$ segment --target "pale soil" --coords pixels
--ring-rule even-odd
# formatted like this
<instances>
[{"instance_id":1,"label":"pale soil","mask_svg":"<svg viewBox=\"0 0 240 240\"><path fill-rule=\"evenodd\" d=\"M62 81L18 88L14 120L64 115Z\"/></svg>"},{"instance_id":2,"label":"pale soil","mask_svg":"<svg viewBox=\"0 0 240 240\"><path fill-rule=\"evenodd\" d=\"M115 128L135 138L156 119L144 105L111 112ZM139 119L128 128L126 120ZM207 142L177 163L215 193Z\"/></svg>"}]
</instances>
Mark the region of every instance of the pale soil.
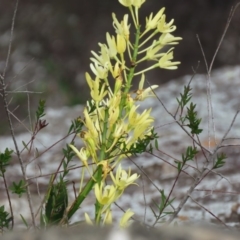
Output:
<instances>
[{"instance_id":1,"label":"pale soil","mask_svg":"<svg viewBox=\"0 0 240 240\"><path fill-rule=\"evenodd\" d=\"M230 139L227 144L233 144L237 146L221 149L227 154L226 166L207 175L191 196L198 204L189 199L179 214L178 222L209 222L221 224L217 218L229 226L239 227L240 207L240 170L239 152L240 122L238 117L229 134ZM212 72L212 99L217 142L220 140L231 123L233 117L240 105L239 93L240 85L239 79L240 67L229 68L231 67ZM153 114L156 119L156 125L159 136L159 149L164 152L179 160L186 148L191 142L190 138L175 124L167 124L173 121L164 110L159 102L155 99L151 99L145 103L145 107L153 106ZM125 195L117 202L124 209L132 208L135 213L136 219L152 224L154 217L150 208L154 206L153 202L159 202L160 196L153 184L142 173L142 178L138 180L139 187L134 185L128 188ZM159 189L164 189L166 196L170 191L177 173L176 168L171 165L175 162L168 156L159 151L155 151L156 157L146 154L132 160L146 173ZM64 136L72 119L82 114L82 106L74 108L48 109L46 119L50 125L35 139L34 146L40 153ZM196 75L193 82L193 101L197 104L198 114L203 119L201 125L205 132L199 135L203 145L208 148L208 138L207 121L208 117L206 93L206 77L202 75ZM41 174L54 173L61 159L61 148L66 142L65 140L27 166L28 176L37 176ZM175 200L173 204L175 208L186 194L197 172L196 167L200 168L204 160L203 155L199 152L197 162L190 162L190 166L185 170L189 175L182 173L172 193ZM166 105L170 112L174 112L176 107L176 97L191 76L186 76L180 79L176 79L161 87L156 92L158 96ZM47 186L47 177L40 177L31 181L35 211L37 209L41 200L37 193L37 189L42 197ZM19 199L11 195L13 199L14 210L28 218L29 212L25 197ZM72 220L72 222L83 219L83 213L88 212L91 216L94 199L90 196ZM21 178L21 173L17 161L15 160L6 173L9 183ZM80 174L80 169L73 170L69 179L70 198L73 199L72 180L78 186ZM0 138L0 152L7 147L12 148L11 137ZM26 133L18 136L19 144L23 138L26 143L31 135ZM214 134L210 129L210 149L214 149ZM1 205L6 203L5 193L2 184L1 191ZM114 218L118 218L123 213L114 205ZM131 166L134 172L139 171L129 160L124 162L125 167ZM24 155L25 162L31 162L32 156ZM20 223L20 216L16 214L16 222ZM74 164L79 165L77 158ZM80 147L80 142L75 143Z\"/></svg>"}]
</instances>

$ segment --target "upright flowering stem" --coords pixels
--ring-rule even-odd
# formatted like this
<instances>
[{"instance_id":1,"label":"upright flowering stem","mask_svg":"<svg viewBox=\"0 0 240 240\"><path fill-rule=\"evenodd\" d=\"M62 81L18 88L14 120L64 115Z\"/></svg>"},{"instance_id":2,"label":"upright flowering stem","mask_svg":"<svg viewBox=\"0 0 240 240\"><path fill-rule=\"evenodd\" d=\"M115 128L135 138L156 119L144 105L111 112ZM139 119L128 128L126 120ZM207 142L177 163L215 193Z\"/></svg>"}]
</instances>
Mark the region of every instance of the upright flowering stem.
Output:
<instances>
[{"instance_id":1,"label":"upright flowering stem","mask_svg":"<svg viewBox=\"0 0 240 240\"><path fill-rule=\"evenodd\" d=\"M133 53L131 61L131 67L129 72L127 76L127 80L126 85L124 90L122 99L121 100L120 109L120 113L122 113L123 108L126 102L127 96L128 92L129 93L131 87L133 76L134 78L134 73L136 66L135 62L137 61L138 50L140 35L140 26L137 27L137 28L135 40Z\"/></svg>"},{"instance_id":2,"label":"upright flowering stem","mask_svg":"<svg viewBox=\"0 0 240 240\"><path fill-rule=\"evenodd\" d=\"M128 93L131 87L131 83L134 75L134 71L136 67L136 64L135 64L137 60L138 50L140 34L140 27L139 25L136 32L136 36L134 45L134 49L132 57L131 62L132 65L129 73L128 76L125 91L124 89L124 94Z\"/></svg>"},{"instance_id":3,"label":"upright flowering stem","mask_svg":"<svg viewBox=\"0 0 240 240\"><path fill-rule=\"evenodd\" d=\"M100 157L99 162L103 161L105 159L106 155L107 139L108 121L108 117L109 117L108 113L108 109L106 107L105 111L105 115L103 127L102 132L102 142L100 152ZM95 221L97 225L99 224L100 220L100 212L101 206L97 199L96 198L95 209ZM97 184L101 184L100 183L102 179L102 167L98 167L96 174L96 178ZM99 166L101 166L100 164Z\"/></svg>"},{"instance_id":4,"label":"upright flowering stem","mask_svg":"<svg viewBox=\"0 0 240 240\"><path fill-rule=\"evenodd\" d=\"M151 116L151 109L146 109L140 114L137 101L142 101L149 97L155 96L152 91L159 86L155 85L144 89L145 76L143 73L151 69L158 67L172 70L177 68L177 65L181 62L172 62L173 56L173 47L164 53L160 52L167 45L176 45L181 38L175 37L171 34L176 28L173 24L173 19L167 24L163 7L154 18L152 14L146 20L146 27L141 36L140 31L140 27L138 15L139 9L146 0L118 0L123 5L129 8L134 24L136 30L134 43L130 43L130 25L128 22L128 14L125 14L122 21L119 21L114 13L112 15L116 36L111 36L107 33L107 44L99 43L100 51L96 53L92 51L94 57L90 58L92 62L90 66L95 79L86 72L86 79L89 86L92 99L87 102L87 106L84 110L84 119L83 121L85 128L80 135L85 145L80 151L74 146L70 146L88 170L90 177L86 184L66 213L68 220L77 211L81 204L93 188L94 190L96 199L95 206L95 225L108 224L112 222L111 204L117 200L123 193L126 187L135 183L139 176L131 173L130 168L128 173L121 168L120 162L125 155L130 156L136 153L141 153L145 150L137 147L141 145L147 146L149 143L149 136L155 136L153 132L153 125L154 120ZM135 93L135 98L131 93L132 83L134 76L142 74L138 89ZM147 69L141 69L136 72L137 64L147 60L154 61L153 65ZM126 226L133 213L132 211L128 210L120 222L120 226ZM125 66L127 52L130 59L131 64L130 68ZM115 80L115 85L112 90L109 83L109 76ZM87 222L92 224L93 222L87 213L84 214ZM106 185L105 179L110 175L111 177L111 185ZM91 165L92 172L87 161L91 161L96 164ZM151 35L144 40L142 36L148 33ZM114 169L118 164L116 176L113 173ZM152 44L146 46L151 38L153 40ZM156 38L160 33L160 38Z\"/></svg>"},{"instance_id":5,"label":"upright flowering stem","mask_svg":"<svg viewBox=\"0 0 240 240\"><path fill-rule=\"evenodd\" d=\"M67 218L70 219L73 215L79 208L79 207L85 199L89 193L92 189L96 182L96 181L93 180L97 178L99 176L99 172L102 172L102 167L100 164L95 171L92 178L90 178L86 185L84 187L81 192L77 197L70 207L67 214ZM63 220L62 218L61 224L66 223L64 218Z\"/></svg>"}]
</instances>

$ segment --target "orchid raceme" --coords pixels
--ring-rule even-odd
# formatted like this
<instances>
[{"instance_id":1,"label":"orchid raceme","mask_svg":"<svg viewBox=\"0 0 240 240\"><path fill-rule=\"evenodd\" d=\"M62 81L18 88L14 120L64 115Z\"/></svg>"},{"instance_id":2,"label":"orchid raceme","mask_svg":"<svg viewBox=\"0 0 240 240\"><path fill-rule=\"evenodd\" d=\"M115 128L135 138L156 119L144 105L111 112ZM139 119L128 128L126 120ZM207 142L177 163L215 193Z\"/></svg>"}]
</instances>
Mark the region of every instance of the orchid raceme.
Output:
<instances>
[{"instance_id":1,"label":"orchid raceme","mask_svg":"<svg viewBox=\"0 0 240 240\"><path fill-rule=\"evenodd\" d=\"M145 77L144 73L155 68L159 68L173 70L181 63L173 60L173 54L174 48L169 49L169 45L177 45L182 38L172 35L175 29L174 20L168 21L165 12L165 8L160 9L156 14L151 13L146 19L146 23L140 23L139 20L140 9L147 0L119 0L120 4L128 8L131 14L125 14L122 20L119 20L116 15L112 12L113 26L115 30L115 35L106 34L106 43L99 43L99 52L91 51L92 54L90 68L91 73L86 73L85 77L89 87L91 99L87 103L83 113L84 116L81 121L84 126L79 135L85 145L79 150L73 143L70 147L88 170L91 177L75 201L79 205L74 207L77 209L89 193L94 190L96 200L95 209L95 224L105 224L112 223L112 217L111 206L123 193L128 186L136 183L139 177L137 173L131 174L131 168L127 171L122 168L121 161L126 160L133 155L139 154L147 150L151 143L157 136L154 132L154 119L151 115L151 108L140 109L141 104L149 98L156 96L154 92L158 85L147 84L149 85L144 87ZM132 217L133 212L128 210L120 221L120 225L124 227L128 225L128 220ZM141 79L138 84L138 89L133 91L132 87L135 77L141 73ZM141 66L142 61L150 61L151 65L144 70ZM94 223L86 213L85 216L87 223ZM116 174L113 173L117 167Z\"/></svg>"}]
</instances>

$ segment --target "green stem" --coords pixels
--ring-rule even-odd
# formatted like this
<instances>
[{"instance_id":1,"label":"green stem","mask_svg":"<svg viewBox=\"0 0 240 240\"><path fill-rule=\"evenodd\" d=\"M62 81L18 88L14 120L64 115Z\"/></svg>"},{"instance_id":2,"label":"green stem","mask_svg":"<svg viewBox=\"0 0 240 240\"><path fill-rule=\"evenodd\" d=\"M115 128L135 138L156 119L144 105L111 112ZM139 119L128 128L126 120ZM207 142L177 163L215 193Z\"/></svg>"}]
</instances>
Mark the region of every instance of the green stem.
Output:
<instances>
[{"instance_id":1,"label":"green stem","mask_svg":"<svg viewBox=\"0 0 240 240\"><path fill-rule=\"evenodd\" d=\"M139 43L140 31L140 25L137 29L135 41L134 48L133 56L131 60L132 65L133 64L128 75L126 86L124 92L124 94L128 94L129 91L131 86L132 81L134 74L135 69L136 67L135 63L137 59Z\"/></svg>"},{"instance_id":2,"label":"green stem","mask_svg":"<svg viewBox=\"0 0 240 240\"><path fill-rule=\"evenodd\" d=\"M140 35L140 26L138 26L136 34L134 46L133 53L131 61L132 65L128 74L127 77L126 85L124 90L122 100L121 98L120 109L120 117L121 119L123 109L126 103L127 96L130 90L134 73L136 67L135 63L137 59L139 43Z\"/></svg>"},{"instance_id":3,"label":"green stem","mask_svg":"<svg viewBox=\"0 0 240 240\"><path fill-rule=\"evenodd\" d=\"M97 180L99 175L99 171L101 174L102 170L102 165L98 165L98 166L93 175L89 180L82 190L81 192L72 204L72 207L71 205L70 209L67 214L68 219L70 219L73 215L79 208L79 207L84 200L92 189L96 182L95 179Z\"/></svg>"},{"instance_id":4,"label":"green stem","mask_svg":"<svg viewBox=\"0 0 240 240\"><path fill-rule=\"evenodd\" d=\"M99 162L103 161L106 157L107 138L108 125L108 121L109 115L108 108L105 109L105 114L103 126L102 135L102 141L100 153L100 157ZM97 225L100 223L100 217L101 205L96 198L95 207L95 221ZM101 184L100 183L102 180L102 168L99 168L96 175L97 184Z\"/></svg>"}]
</instances>

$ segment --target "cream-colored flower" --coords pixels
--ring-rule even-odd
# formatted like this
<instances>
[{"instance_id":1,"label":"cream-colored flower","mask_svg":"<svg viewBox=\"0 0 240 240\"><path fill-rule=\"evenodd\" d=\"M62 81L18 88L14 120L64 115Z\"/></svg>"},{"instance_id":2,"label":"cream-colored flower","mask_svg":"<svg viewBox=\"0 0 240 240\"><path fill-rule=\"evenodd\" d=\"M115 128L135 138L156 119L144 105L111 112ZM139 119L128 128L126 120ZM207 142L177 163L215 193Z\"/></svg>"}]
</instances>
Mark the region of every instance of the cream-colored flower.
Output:
<instances>
[{"instance_id":1,"label":"cream-colored flower","mask_svg":"<svg viewBox=\"0 0 240 240\"><path fill-rule=\"evenodd\" d=\"M156 60L160 57L164 55L164 53L158 53L163 47L163 45L159 44L158 44L156 40L154 40L150 47L148 49L146 53L146 59L149 60Z\"/></svg>"},{"instance_id":2,"label":"cream-colored flower","mask_svg":"<svg viewBox=\"0 0 240 240\"><path fill-rule=\"evenodd\" d=\"M85 75L85 77L86 79L90 89L91 98L97 102L101 102L108 92L105 88L105 83L102 84L100 89L100 78L98 77L96 77L95 82L87 72Z\"/></svg>"},{"instance_id":3,"label":"cream-colored flower","mask_svg":"<svg viewBox=\"0 0 240 240\"><path fill-rule=\"evenodd\" d=\"M174 22L174 19L173 19L168 23L166 23L166 16L164 13L160 19L157 25L157 28L159 32L163 33L167 33L172 32L176 30L176 26L171 24L175 23Z\"/></svg>"},{"instance_id":4,"label":"cream-colored flower","mask_svg":"<svg viewBox=\"0 0 240 240\"><path fill-rule=\"evenodd\" d=\"M124 37L124 36L117 34L117 51L119 54L123 54L125 52L126 48L126 41Z\"/></svg>"},{"instance_id":5,"label":"cream-colored flower","mask_svg":"<svg viewBox=\"0 0 240 240\"><path fill-rule=\"evenodd\" d=\"M108 47L108 53L110 58L114 58L116 56L117 52L117 48L116 41L114 36L111 37L109 33L107 33L106 36Z\"/></svg>"},{"instance_id":6,"label":"cream-colored flower","mask_svg":"<svg viewBox=\"0 0 240 240\"><path fill-rule=\"evenodd\" d=\"M119 1L123 6L128 7L134 6L135 7L140 8L141 6L146 0L119 0Z\"/></svg>"},{"instance_id":7,"label":"cream-colored flower","mask_svg":"<svg viewBox=\"0 0 240 240\"><path fill-rule=\"evenodd\" d=\"M109 69L109 64L107 63L104 65L106 66L102 66L96 63L94 64L91 63L90 66L90 68L97 78L102 79L103 79L107 78Z\"/></svg>"},{"instance_id":8,"label":"cream-colored flower","mask_svg":"<svg viewBox=\"0 0 240 240\"><path fill-rule=\"evenodd\" d=\"M149 97L155 97L155 95L153 91L154 89L158 88L158 85L152 85L152 86L145 89L143 88L145 80L145 76L146 75L142 74L141 81L140 79L138 90L136 91L136 95L137 95L134 99L137 101L142 101Z\"/></svg>"},{"instance_id":9,"label":"cream-colored flower","mask_svg":"<svg viewBox=\"0 0 240 240\"><path fill-rule=\"evenodd\" d=\"M146 0L132 0L132 5L137 8L140 8L141 6Z\"/></svg>"},{"instance_id":10,"label":"cream-colored flower","mask_svg":"<svg viewBox=\"0 0 240 240\"><path fill-rule=\"evenodd\" d=\"M105 180L108 175L111 171L112 169L111 165L110 165L108 160L103 160L96 165L99 165L97 166L102 165L102 180Z\"/></svg>"},{"instance_id":11,"label":"cream-colored flower","mask_svg":"<svg viewBox=\"0 0 240 240\"><path fill-rule=\"evenodd\" d=\"M80 149L80 152L74 145L70 144L69 143L69 147L71 147L71 149L75 152L78 157L83 163L86 167L88 167L88 163L87 162L90 155L87 149L83 147L83 148Z\"/></svg>"},{"instance_id":12,"label":"cream-colored flower","mask_svg":"<svg viewBox=\"0 0 240 240\"><path fill-rule=\"evenodd\" d=\"M174 37L172 34L168 33L164 33L160 36L159 41L159 43L162 45L175 45L179 43L177 42L183 39L180 37Z\"/></svg>"},{"instance_id":13,"label":"cream-colored flower","mask_svg":"<svg viewBox=\"0 0 240 240\"><path fill-rule=\"evenodd\" d=\"M158 63L158 66L161 68L172 70L174 70L178 68L176 65L179 65L180 63L179 61L173 62L170 61L173 59L173 49L175 48L172 48L168 50L168 52L163 55L160 59Z\"/></svg>"},{"instance_id":14,"label":"cream-colored flower","mask_svg":"<svg viewBox=\"0 0 240 240\"><path fill-rule=\"evenodd\" d=\"M146 30L144 31L148 31L156 28L161 17L162 17L163 13L165 10L165 8L161 8L163 9L160 9L158 13L153 17L153 13L150 14L149 18L146 18L146 28L145 26Z\"/></svg>"},{"instance_id":15,"label":"cream-colored flower","mask_svg":"<svg viewBox=\"0 0 240 240\"><path fill-rule=\"evenodd\" d=\"M90 225L94 225L92 221L87 213L84 214L86 223Z\"/></svg>"},{"instance_id":16,"label":"cream-colored flower","mask_svg":"<svg viewBox=\"0 0 240 240\"><path fill-rule=\"evenodd\" d=\"M120 222L120 227L125 228L129 226L129 222L130 218L134 215L134 212L129 209L124 213L124 214L121 219Z\"/></svg>"},{"instance_id":17,"label":"cream-colored flower","mask_svg":"<svg viewBox=\"0 0 240 240\"><path fill-rule=\"evenodd\" d=\"M116 173L116 177L114 176L112 172L110 172L110 177L111 175L112 180L117 188L121 191L122 191L127 187L132 184L136 184L135 181L140 177L136 173L132 175L131 176L131 172L130 167L128 173L124 170L122 169L121 164L119 164Z\"/></svg>"},{"instance_id":18,"label":"cream-colored flower","mask_svg":"<svg viewBox=\"0 0 240 240\"><path fill-rule=\"evenodd\" d=\"M150 132L152 128L152 124L154 120L152 118L152 120L147 122L147 121L143 123L136 128L134 128L133 133L133 137L129 140L132 140L128 143L130 144L135 143L139 138L142 139L146 138L146 134L147 136L149 132Z\"/></svg>"},{"instance_id":19,"label":"cream-colored flower","mask_svg":"<svg viewBox=\"0 0 240 240\"><path fill-rule=\"evenodd\" d=\"M109 207L106 211L103 221L103 224L112 224L113 223L112 216L112 212L110 208Z\"/></svg>"},{"instance_id":20,"label":"cream-colored flower","mask_svg":"<svg viewBox=\"0 0 240 240\"><path fill-rule=\"evenodd\" d=\"M126 7L130 7L132 5L132 1L134 0L119 0L120 4L121 4Z\"/></svg>"},{"instance_id":21,"label":"cream-colored flower","mask_svg":"<svg viewBox=\"0 0 240 240\"><path fill-rule=\"evenodd\" d=\"M129 122L129 127L133 127L136 128L140 125L144 123L149 123L153 122L153 118L150 115L152 109L151 108L147 110L146 108L141 114L137 113L137 108L140 106L133 105L129 112L129 118L128 116Z\"/></svg>"},{"instance_id":22,"label":"cream-colored flower","mask_svg":"<svg viewBox=\"0 0 240 240\"><path fill-rule=\"evenodd\" d=\"M104 185L102 181L100 184L96 183L95 186L95 195L98 201L101 205L109 205L115 201L118 196L117 197L116 191L116 187L112 185L106 185L104 188L103 184Z\"/></svg>"},{"instance_id":23,"label":"cream-colored flower","mask_svg":"<svg viewBox=\"0 0 240 240\"><path fill-rule=\"evenodd\" d=\"M104 44L99 43L100 49L101 47L100 54L101 55L99 55L93 51L91 51L91 52L94 57L95 58L90 58L90 60L96 64L97 64L103 67L106 67L106 65L110 66L110 58L109 51L106 45Z\"/></svg>"},{"instance_id":24,"label":"cream-colored flower","mask_svg":"<svg viewBox=\"0 0 240 240\"><path fill-rule=\"evenodd\" d=\"M92 139L97 139L99 134L96 124L96 121L93 120L89 114L87 108L84 108L84 109L83 113L85 118L84 123L84 124L88 130L88 131L90 134L89 138L90 137L94 138ZM83 139L84 138L85 139L88 137L84 135Z\"/></svg>"},{"instance_id":25,"label":"cream-colored flower","mask_svg":"<svg viewBox=\"0 0 240 240\"><path fill-rule=\"evenodd\" d=\"M115 29L117 35L118 34L122 36L127 40L125 41L128 41L130 33L129 28L130 30L130 25L128 25L128 14L124 15L123 22L122 20L120 24L118 20L117 20L116 16L113 12L112 14L113 20L113 25Z\"/></svg>"}]
</instances>

